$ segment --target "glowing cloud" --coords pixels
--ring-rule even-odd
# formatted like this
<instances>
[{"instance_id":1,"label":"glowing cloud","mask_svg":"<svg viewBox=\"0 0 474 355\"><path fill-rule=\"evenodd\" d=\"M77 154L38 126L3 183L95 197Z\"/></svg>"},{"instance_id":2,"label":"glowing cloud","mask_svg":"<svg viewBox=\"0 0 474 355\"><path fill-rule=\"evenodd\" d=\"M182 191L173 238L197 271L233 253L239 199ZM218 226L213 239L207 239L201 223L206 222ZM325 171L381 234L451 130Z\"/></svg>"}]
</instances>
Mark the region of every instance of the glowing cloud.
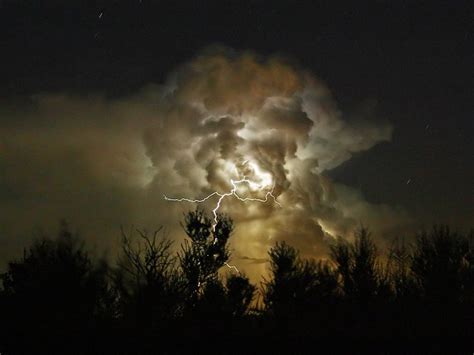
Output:
<instances>
[{"instance_id":1,"label":"glowing cloud","mask_svg":"<svg viewBox=\"0 0 474 355\"><path fill-rule=\"evenodd\" d=\"M270 245L277 240L286 240L302 250L303 254L323 254L326 250L326 239L338 235L347 236L357 224L373 212L382 211L349 188L331 182L324 173L351 158L352 154L366 150L391 137L391 126L383 120L359 120L343 117L326 87L311 74L280 59L263 59L254 54L212 49L205 52L175 70L164 85L147 87L133 96L114 100L92 97L82 98L63 95L42 95L31 98L34 104L15 114L23 117L0 127L2 164L5 172L2 189L16 195L15 201L2 199L4 214L0 223L6 232L8 226L49 221L54 225L58 218L65 217L81 228L105 235L121 224L132 223L145 226L167 225L171 235L182 235L178 222L188 205L169 201L200 203L213 212L215 224L218 210L229 214L236 223L236 231L231 241L235 257L241 256L239 270L249 260L263 260ZM383 209L383 227L390 227L402 221L399 213L385 205ZM262 273L265 264L257 264L250 273ZM371 229L381 231L382 225L371 219ZM34 221L26 211L39 210ZM42 209L36 207L40 196Z\"/></svg>"},{"instance_id":2,"label":"glowing cloud","mask_svg":"<svg viewBox=\"0 0 474 355\"><path fill-rule=\"evenodd\" d=\"M249 202L247 201L266 203L270 196L277 205L281 206L273 194L274 184L271 187L272 180L271 175L268 173L261 172L257 165L246 160L242 165L250 165L254 173L259 178L259 182L250 180L245 176L239 180L230 179L230 183L232 187L227 193L220 193L216 191L201 199L177 198L170 198L164 195L165 201L201 203L206 201L215 196L219 197L215 206L212 212L214 217L214 221L211 229L214 230L218 222L218 217L217 213L221 206L222 201L227 197L233 197L242 202ZM248 197L241 197L238 192L238 187L243 184L246 184L253 191L257 190L261 191L262 190L267 189L271 186L270 190L266 191L264 198Z\"/></svg>"}]
</instances>

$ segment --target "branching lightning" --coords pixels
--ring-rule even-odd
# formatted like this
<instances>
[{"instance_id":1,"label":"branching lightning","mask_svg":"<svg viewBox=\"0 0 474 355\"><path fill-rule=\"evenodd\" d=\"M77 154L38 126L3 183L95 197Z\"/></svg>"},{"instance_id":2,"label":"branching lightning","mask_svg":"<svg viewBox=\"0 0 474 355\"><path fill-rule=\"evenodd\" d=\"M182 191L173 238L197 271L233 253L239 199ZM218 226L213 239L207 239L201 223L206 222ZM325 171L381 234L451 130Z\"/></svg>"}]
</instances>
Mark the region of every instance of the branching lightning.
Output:
<instances>
[{"instance_id":1,"label":"branching lightning","mask_svg":"<svg viewBox=\"0 0 474 355\"><path fill-rule=\"evenodd\" d=\"M240 196L237 192L238 186L242 184L246 184L251 188L261 191L268 188L269 184L264 182L265 179L262 178L262 183L258 183L249 179L245 176L239 180L230 179L230 183L232 187L230 191L222 193L215 191L201 199L192 199L184 197L180 198L171 198L164 195L164 200L175 202L181 202L202 203L210 199L215 196L219 197L215 206L212 211L214 216L212 228L214 232L218 222L218 210L220 209L222 201L227 197L234 197L242 202L250 202L248 201L264 203L268 202L269 198L273 199L274 203L281 207L281 205L273 194L275 185L273 182L271 189L265 193L264 198L244 197ZM228 268L235 269L238 273L239 271L235 266L224 263ZM254 172L258 175L258 166L252 165ZM245 160L242 165L248 164L249 160ZM218 242L214 239L214 243Z\"/></svg>"},{"instance_id":2,"label":"branching lightning","mask_svg":"<svg viewBox=\"0 0 474 355\"><path fill-rule=\"evenodd\" d=\"M237 189L239 184L246 183L255 186L256 183L244 177L243 179L239 180L235 180L231 179L230 181L232 188L229 192L225 193L220 193L216 191L201 199L177 198L171 198L164 195L165 200L169 201L178 202L183 202L200 203L204 202L208 200L214 196L219 196L219 198L214 209L212 210L214 218L212 229L214 232L218 221L218 217L217 212L221 206L222 201L227 197L232 196L243 202L253 201L256 202L266 203L270 196L277 205L281 206L273 194L274 185L270 191L267 191L264 198L260 198L242 197L237 194ZM266 187L257 184L260 188L260 191Z\"/></svg>"}]
</instances>

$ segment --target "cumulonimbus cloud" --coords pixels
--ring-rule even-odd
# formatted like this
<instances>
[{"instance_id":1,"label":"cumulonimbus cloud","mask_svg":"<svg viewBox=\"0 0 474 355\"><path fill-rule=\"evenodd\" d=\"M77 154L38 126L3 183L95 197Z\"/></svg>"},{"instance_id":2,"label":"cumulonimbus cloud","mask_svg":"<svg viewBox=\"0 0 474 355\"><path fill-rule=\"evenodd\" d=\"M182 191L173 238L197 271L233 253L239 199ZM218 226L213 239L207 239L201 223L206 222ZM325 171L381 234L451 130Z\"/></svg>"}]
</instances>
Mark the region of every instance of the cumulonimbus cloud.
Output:
<instances>
[{"instance_id":1,"label":"cumulonimbus cloud","mask_svg":"<svg viewBox=\"0 0 474 355\"><path fill-rule=\"evenodd\" d=\"M309 255L320 255L325 252L326 240L338 235L346 236L361 220L380 232L404 220L403 214L387 206L375 206L365 201L355 189L332 182L324 173L347 161L355 153L370 149L377 143L390 140L392 128L385 120L345 120L326 86L310 73L279 59L265 59L251 53L237 53L222 49L205 52L176 69L163 86L151 85L130 97L110 100L96 96L90 97L46 94L33 97L30 107L12 110L3 109L0 148L0 164L4 173L0 182L3 197L0 202L4 235L11 234L18 225L39 225L65 217L85 230L93 228L96 240L116 232L118 224L167 225L171 235L178 233L182 212L196 207L189 203L175 203L164 200L163 195L178 197L201 198L215 191L223 193L231 189L230 179L246 176L259 182L266 178L280 204L243 202L230 198L223 200L222 211L230 214L237 226L232 242L236 264L252 260L265 260L267 248L278 240L287 240ZM239 186L239 194L259 198L264 191ZM217 201L210 198L203 206L210 210Z\"/></svg>"}]
</instances>

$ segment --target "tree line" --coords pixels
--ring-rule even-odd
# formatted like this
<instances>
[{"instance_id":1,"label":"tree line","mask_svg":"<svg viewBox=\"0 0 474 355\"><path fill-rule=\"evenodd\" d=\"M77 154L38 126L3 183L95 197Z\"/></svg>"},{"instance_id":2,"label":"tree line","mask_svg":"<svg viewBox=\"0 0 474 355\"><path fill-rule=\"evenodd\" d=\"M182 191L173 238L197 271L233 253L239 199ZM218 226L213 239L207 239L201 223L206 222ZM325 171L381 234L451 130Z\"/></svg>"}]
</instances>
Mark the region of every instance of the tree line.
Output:
<instances>
[{"instance_id":1,"label":"tree line","mask_svg":"<svg viewBox=\"0 0 474 355\"><path fill-rule=\"evenodd\" d=\"M378 250L367 228L361 226L355 233L355 241L350 243L339 237L331 246L330 258L326 260L303 259L295 248L284 242L277 242L269 251L269 275L258 285L252 284L246 276L238 272L219 273L232 256L227 244L234 228L232 218L221 214L214 229L211 219L200 209L185 214L182 226L187 237L178 252L174 252L171 240L164 237L159 229L151 234L141 230L122 231L121 255L114 265L100 259L93 258L80 238L63 223L56 238L40 238L24 251L22 258L9 262L5 273L1 274L0 305L0 353L169 353L208 352L212 353L313 352L328 344L333 350L340 346L370 344L385 353L392 348L407 352L406 344L424 345L424 349L436 350L441 340L453 339L448 348L473 349L474 309L474 234L463 235L452 231L446 226L434 226L431 231L418 233L410 244L398 240L384 253Z\"/></svg>"}]
</instances>

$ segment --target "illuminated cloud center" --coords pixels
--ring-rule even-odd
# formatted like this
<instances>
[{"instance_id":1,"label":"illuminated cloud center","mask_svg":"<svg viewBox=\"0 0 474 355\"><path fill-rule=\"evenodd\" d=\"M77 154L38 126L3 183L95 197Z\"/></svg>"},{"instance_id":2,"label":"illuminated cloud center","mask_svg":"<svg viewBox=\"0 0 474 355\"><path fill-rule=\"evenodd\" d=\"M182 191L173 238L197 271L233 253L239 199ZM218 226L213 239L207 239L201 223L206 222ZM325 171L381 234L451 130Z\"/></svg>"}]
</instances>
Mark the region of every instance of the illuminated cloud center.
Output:
<instances>
[{"instance_id":1,"label":"illuminated cloud center","mask_svg":"<svg viewBox=\"0 0 474 355\"><path fill-rule=\"evenodd\" d=\"M242 166L249 166L253 175L256 177L256 180L249 179L245 174L241 179L235 180L230 177L229 182L232 188L227 192L223 192L215 191L201 199L194 199L185 197L175 198L171 198L164 195L164 200L175 202L183 202L202 203L216 196L218 198L215 206L212 211L214 218L212 228L214 231L218 222L218 213L224 199L232 196L241 202L255 202L266 203L270 197L277 205L281 206L273 194L274 186L272 183L272 178L270 173L261 171L257 164L245 160L242 164ZM252 191L259 191L266 190L263 198L242 195L242 191L245 191L245 186ZM236 173L239 174L238 168L232 163L226 162L225 166L231 170L235 170Z\"/></svg>"}]
</instances>

